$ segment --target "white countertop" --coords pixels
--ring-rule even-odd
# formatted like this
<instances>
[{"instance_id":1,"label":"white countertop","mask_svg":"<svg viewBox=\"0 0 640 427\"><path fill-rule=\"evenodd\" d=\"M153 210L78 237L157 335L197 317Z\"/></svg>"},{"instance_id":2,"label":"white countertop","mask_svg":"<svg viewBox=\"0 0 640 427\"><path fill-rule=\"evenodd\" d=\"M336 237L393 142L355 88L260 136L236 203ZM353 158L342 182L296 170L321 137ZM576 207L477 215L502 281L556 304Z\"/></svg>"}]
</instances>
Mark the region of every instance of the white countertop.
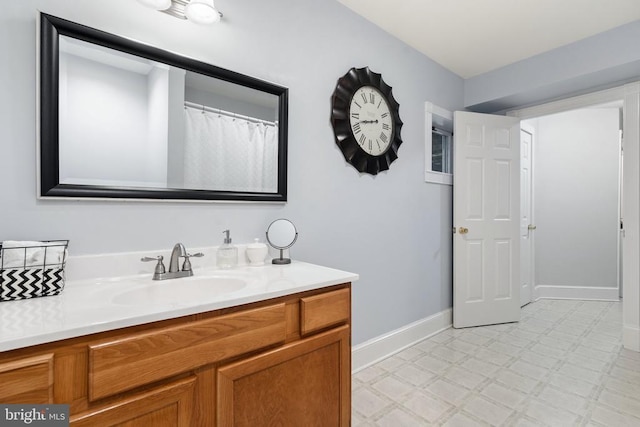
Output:
<instances>
[{"instance_id":1,"label":"white countertop","mask_svg":"<svg viewBox=\"0 0 640 427\"><path fill-rule=\"evenodd\" d=\"M93 279L68 281L60 295L25 300L0 302L0 352L70 338L244 304L358 280L357 274L347 272L302 262L294 261L289 265L244 266L229 270L210 268L194 269L194 277L152 282L150 274L104 279Z\"/></svg>"}]
</instances>

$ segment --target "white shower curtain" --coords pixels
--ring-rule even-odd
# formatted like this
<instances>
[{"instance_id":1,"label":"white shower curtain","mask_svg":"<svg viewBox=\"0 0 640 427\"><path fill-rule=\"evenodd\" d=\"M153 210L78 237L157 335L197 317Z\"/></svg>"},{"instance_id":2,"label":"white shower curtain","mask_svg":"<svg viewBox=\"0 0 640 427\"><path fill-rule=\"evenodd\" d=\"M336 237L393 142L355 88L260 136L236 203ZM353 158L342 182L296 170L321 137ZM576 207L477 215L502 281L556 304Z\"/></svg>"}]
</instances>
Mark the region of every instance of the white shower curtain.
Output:
<instances>
[{"instance_id":1,"label":"white shower curtain","mask_svg":"<svg viewBox=\"0 0 640 427\"><path fill-rule=\"evenodd\" d=\"M277 142L278 130L276 126L252 122L190 107L185 107L185 147L184 166L185 184L186 188L226 191L257 192L277 193Z\"/></svg>"}]
</instances>

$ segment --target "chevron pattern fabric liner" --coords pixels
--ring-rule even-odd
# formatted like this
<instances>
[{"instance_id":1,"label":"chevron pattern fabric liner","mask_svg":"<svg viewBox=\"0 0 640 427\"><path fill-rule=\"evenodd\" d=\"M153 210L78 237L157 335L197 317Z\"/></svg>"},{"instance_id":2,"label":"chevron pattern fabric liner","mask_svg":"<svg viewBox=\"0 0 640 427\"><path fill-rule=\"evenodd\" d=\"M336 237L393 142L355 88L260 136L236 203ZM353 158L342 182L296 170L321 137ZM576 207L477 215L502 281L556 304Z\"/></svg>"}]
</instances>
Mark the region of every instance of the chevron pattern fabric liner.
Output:
<instances>
[{"instance_id":1,"label":"chevron pattern fabric liner","mask_svg":"<svg viewBox=\"0 0 640 427\"><path fill-rule=\"evenodd\" d=\"M59 294L64 289L64 270L60 268L50 268L46 269L4 269L0 270L0 301L8 301L55 295Z\"/></svg>"}]
</instances>

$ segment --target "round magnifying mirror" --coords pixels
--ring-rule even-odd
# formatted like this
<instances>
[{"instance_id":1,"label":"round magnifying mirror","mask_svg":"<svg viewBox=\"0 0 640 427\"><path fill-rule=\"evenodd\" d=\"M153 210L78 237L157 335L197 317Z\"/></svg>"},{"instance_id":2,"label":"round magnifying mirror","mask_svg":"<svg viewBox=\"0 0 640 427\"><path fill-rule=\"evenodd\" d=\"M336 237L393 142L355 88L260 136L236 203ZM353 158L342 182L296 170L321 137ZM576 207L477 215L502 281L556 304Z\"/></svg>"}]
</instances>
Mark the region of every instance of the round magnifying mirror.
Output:
<instances>
[{"instance_id":1,"label":"round magnifying mirror","mask_svg":"<svg viewBox=\"0 0 640 427\"><path fill-rule=\"evenodd\" d=\"M269 244L274 248L280 250L280 257L272 260L272 264L290 264L292 259L283 257L283 250L291 247L297 239L298 235L297 229L292 222L286 219L277 219L270 224L266 232L266 238Z\"/></svg>"}]
</instances>

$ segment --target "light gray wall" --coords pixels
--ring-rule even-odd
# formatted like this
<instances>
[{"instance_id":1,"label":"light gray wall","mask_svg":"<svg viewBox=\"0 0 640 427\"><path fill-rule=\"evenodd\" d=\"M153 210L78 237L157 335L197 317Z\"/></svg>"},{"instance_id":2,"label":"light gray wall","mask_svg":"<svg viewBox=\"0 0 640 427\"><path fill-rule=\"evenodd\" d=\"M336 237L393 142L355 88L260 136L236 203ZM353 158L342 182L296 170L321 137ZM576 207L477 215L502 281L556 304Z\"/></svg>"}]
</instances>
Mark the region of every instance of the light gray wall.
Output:
<instances>
[{"instance_id":1,"label":"light gray wall","mask_svg":"<svg viewBox=\"0 0 640 427\"><path fill-rule=\"evenodd\" d=\"M0 185L2 200L0 212L0 240L71 238L70 251L72 255L141 250L169 249L178 240L190 248L221 243L222 230L231 228L236 243L249 242L262 235L271 220L288 216L297 226L301 235L290 253L293 258L360 273L362 279L355 284L353 296L353 345L451 307L451 187L424 183L424 100L453 111L463 104L463 80L331 0L216 1L226 18L219 26L198 26L146 8L136 1L24 0L4 4L0 20L0 89ZM86 25L119 34L290 88L289 143L289 202L283 205L156 203L85 201L36 201L36 15L38 9ZM352 67L368 66L385 77L400 105L403 144L390 170L374 177L360 174L346 162L335 143L330 123L330 98L338 79Z\"/></svg>"},{"instance_id":2,"label":"light gray wall","mask_svg":"<svg viewBox=\"0 0 640 427\"><path fill-rule=\"evenodd\" d=\"M634 22L503 67L465 80L464 101L465 107L473 111L484 112L496 112L549 100L593 91L597 88L607 88L638 80L640 75L640 50L637 42L640 38L640 20Z\"/></svg>"},{"instance_id":3,"label":"light gray wall","mask_svg":"<svg viewBox=\"0 0 640 427\"><path fill-rule=\"evenodd\" d=\"M535 171L534 178L534 217L537 228L535 232L535 269L536 285L590 287L617 287L618 206L619 168L619 110L614 108L600 109L593 108L574 111L542 117L536 120L534 150Z\"/></svg>"}]
</instances>

